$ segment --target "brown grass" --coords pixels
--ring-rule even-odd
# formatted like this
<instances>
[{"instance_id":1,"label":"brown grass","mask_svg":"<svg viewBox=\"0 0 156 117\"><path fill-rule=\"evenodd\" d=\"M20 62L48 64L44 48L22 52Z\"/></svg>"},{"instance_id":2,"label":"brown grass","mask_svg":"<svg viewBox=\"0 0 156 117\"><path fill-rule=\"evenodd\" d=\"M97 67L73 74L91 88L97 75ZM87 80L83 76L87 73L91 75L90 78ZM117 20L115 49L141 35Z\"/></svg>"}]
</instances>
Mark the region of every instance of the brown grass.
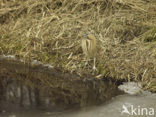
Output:
<instances>
[{"instance_id":1,"label":"brown grass","mask_svg":"<svg viewBox=\"0 0 156 117\"><path fill-rule=\"evenodd\" d=\"M86 68L84 66L84 57L80 46L80 42L84 34L91 33L95 35L97 39L99 48L97 61L98 71L97 75L101 74L103 76L114 78L118 80L122 79L138 81L143 83L146 89L153 91L156 91L156 4L155 0L83 0L11 0L1 0L0 5L0 54L13 54L20 58L24 59L28 61L35 59L43 62L44 63L50 63L58 67L62 67L63 69L78 73L80 75L92 73L91 65Z\"/></svg>"}]
</instances>

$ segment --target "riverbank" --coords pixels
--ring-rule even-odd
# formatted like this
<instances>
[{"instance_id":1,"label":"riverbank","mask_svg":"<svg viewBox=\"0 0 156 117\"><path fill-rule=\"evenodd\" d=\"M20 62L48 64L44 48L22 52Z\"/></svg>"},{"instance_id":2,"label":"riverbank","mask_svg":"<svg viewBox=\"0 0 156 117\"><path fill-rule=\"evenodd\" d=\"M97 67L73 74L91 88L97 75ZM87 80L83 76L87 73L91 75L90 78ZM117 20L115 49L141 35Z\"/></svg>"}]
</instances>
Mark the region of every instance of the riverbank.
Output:
<instances>
[{"instance_id":1,"label":"riverbank","mask_svg":"<svg viewBox=\"0 0 156 117\"><path fill-rule=\"evenodd\" d=\"M155 34L156 32L156 4L155 0L145 1L147 0L131 0L121 1L123 0L109 1L106 0L102 1L98 0L86 1L58 1L60 0L53 1L49 0L45 1L37 0L30 0L24 1L17 0L13 1L0 1L0 54L3 55L15 55L17 58L22 59L26 62L36 60L46 64L50 64L55 67L59 68L63 71L68 71L74 74L84 75L93 74L92 67L92 62L88 63L91 65L84 67L85 59L80 46L80 42L84 34L88 33L92 33L96 36L98 43L97 67L98 71L93 76L100 76L100 78L107 77L117 80L121 80L142 82L143 88L155 92L156 88L156 38Z\"/></svg>"},{"instance_id":2,"label":"riverbank","mask_svg":"<svg viewBox=\"0 0 156 117\"><path fill-rule=\"evenodd\" d=\"M68 108L75 108L73 107L81 108L94 105L98 105L105 102L115 96L116 96L123 93L122 92L118 90L118 86L116 81L113 81L107 78L103 79L97 79L90 75L81 77L77 74L71 74L71 73L67 71L63 71L59 68L53 67L49 65L45 64L45 65L42 63L38 61L34 61L31 63L26 63L22 60L19 60L13 56L0 56L0 94L2 98L2 99L6 100L11 103L14 103L20 105L24 107L31 107L50 106L55 105L59 107Z\"/></svg>"}]
</instances>

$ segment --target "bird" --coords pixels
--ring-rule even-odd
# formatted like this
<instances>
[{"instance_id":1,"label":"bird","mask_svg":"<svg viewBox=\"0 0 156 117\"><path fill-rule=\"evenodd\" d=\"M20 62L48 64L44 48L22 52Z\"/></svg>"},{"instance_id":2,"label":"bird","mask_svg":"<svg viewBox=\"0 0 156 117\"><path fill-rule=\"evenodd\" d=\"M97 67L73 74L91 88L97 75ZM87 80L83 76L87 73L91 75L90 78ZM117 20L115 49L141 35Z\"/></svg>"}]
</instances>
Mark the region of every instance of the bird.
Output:
<instances>
[{"instance_id":1,"label":"bird","mask_svg":"<svg viewBox=\"0 0 156 117\"><path fill-rule=\"evenodd\" d=\"M82 38L81 44L83 52L84 53L87 60L86 61L85 65L87 65L89 60L92 58L94 59L93 71L94 70L96 70L96 64L95 66L96 62L96 55L97 51L96 44L96 39L94 35L92 34L85 34L84 38Z\"/></svg>"}]
</instances>

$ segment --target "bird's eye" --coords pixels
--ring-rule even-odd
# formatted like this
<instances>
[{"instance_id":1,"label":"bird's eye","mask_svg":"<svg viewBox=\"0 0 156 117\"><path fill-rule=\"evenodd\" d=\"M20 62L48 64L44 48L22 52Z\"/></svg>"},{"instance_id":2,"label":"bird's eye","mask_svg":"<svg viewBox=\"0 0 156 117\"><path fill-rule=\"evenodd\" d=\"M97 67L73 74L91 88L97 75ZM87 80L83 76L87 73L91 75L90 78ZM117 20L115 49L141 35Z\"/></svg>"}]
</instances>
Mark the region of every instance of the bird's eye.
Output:
<instances>
[{"instance_id":1,"label":"bird's eye","mask_svg":"<svg viewBox=\"0 0 156 117\"><path fill-rule=\"evenodd\" d=\"M88 36L88 34L83 35L85 36L85 38L89 39Z\"/></svg>"}]
</instances>

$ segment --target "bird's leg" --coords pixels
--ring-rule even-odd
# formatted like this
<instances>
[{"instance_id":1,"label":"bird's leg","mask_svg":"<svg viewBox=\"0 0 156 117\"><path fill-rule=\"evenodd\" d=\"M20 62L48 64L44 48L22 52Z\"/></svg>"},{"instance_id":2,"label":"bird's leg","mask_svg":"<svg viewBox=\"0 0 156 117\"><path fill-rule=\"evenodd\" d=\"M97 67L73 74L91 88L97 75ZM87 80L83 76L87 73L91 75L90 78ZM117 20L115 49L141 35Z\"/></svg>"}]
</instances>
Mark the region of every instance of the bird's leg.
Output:
<instances>
[{"instance_id":1,"label":"bird's leg","mask_svg":"<svg viewBox=\"0 0 156 117\"><path fill-rule=\"evenodd\" d=\"M94 71L97 70L96 67L96 57L94 57L94 62L93 69Z\"/></svg>"},{"instance_id":2,"label":"bird's leg","mask_svg":"<svg viewBox=\"0 0 156 117\"><path fill-rule=\"evenodd\" d=\"M87 56L87 59L85 63L85 66L89 65L88 64L89 58Z\"/></svg>"}]
</instances>

